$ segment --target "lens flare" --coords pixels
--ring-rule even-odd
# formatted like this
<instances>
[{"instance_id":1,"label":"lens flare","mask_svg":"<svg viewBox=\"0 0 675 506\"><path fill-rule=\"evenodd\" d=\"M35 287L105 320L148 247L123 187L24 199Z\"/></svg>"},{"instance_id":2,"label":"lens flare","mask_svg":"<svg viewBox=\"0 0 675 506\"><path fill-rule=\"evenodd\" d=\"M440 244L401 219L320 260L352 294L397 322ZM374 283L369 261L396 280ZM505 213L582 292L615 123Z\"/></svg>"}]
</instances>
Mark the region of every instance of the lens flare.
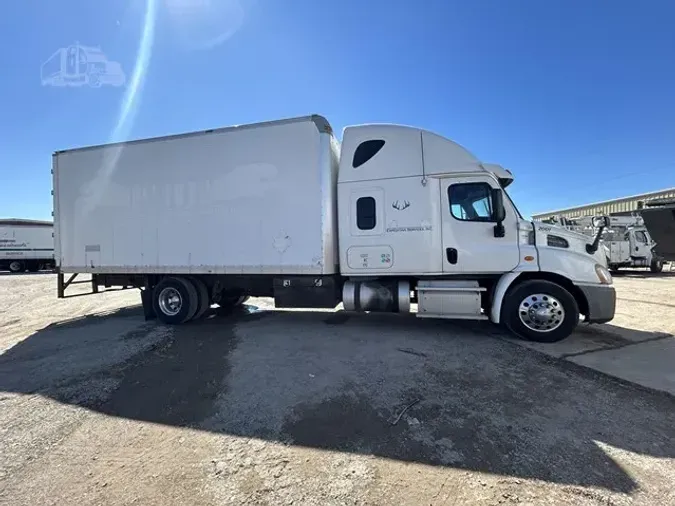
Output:
<instances>
[{"instance_id":1,"label":"lens flare","mask_svg":"<svg viewBox=\"0 0 675 506\"><path fill-rule=\"evenodd\" d=\"M165 0L170 20L179 39L188 50L204 50L213 48L223 43L233 36L242 26L244 19L244 9L240 0Z\"/></svg>"},{"instance_id":2,"label":"lens flare","mask_svg":"<svg viewBox=\"0 0 675 506\"><path fill-rule=\"evenodd\" d=\"M110 135L109 142L113 143L126 140L133 124L141 99L143 85L151 57L155 33L158 0L146 0L142 32L132 75L127 88L123 96L119 114L115 127ZM111 146L104 150L101 163L94 179L90 182L82 196L81 218L86 219L99 203L103 192L108 186L124 148L122 144Z\"/></svg>"}]
</instances>

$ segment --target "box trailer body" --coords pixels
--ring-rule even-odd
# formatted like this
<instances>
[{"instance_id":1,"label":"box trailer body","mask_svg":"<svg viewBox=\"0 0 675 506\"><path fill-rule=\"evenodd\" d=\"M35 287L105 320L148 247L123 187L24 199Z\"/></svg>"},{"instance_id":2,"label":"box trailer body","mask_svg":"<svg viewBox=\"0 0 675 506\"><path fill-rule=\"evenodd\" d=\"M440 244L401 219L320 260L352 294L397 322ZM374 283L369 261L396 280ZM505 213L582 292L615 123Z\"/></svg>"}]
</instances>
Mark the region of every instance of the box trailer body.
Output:
<instances>
[{"instance_id":1,"label":"box trailer body","mask_svg":"<svg viewBox=\"0 0 675 506\"><path fill-rule=\"evenodd\" d=\"M60 297L68 286L64 273L92 273L92 287L126 286L139 287L147 316L178 324L202 316L212 304L233 308L249 296L272 296L278 307L334 308L342 301L346 310L408 312L412 303L418 303L417 317L484 319L506 324L514 332L533 340L558 341L574 330L580 313L590 322L608 321L614 314L615 297L603 253L584 235L522 219L505 190L514 176L500 165L483 163L463 147L446 138L419 128L396 125L361 125L346 128L339 143L324 117L318 115L58 152L53 155L54 214Z\"/></svg>"},{"instance_id":2,"label":"box trailer body","mask_svg":"<svg viewBox=\"0 0 675 506\"><path fill-rule=\"evenodd\" d=\"M8 270L15 273L27 271L35 272L43 268L54 268L54 249L53 226L52 222L35 220L11 219L0 220L0 270Z\"/></svg>"},{"instance_id":3,"label":"box trailer body","mask_svg":"<svg viewBox=\"0 0 675 506\"><path fill-rule=\"evenodd\" d=\"M125 273L254 274L335 274L337 270L337 244L335 230L335 186L337 174L337 154L330 134L321 132L312 121L291 121L246 128L232 128L195 135L185 135L67 152L54 156L55 194L54 212L57 230L56 254L62 269L69 272Z\"/></svg>"}]
</instances>

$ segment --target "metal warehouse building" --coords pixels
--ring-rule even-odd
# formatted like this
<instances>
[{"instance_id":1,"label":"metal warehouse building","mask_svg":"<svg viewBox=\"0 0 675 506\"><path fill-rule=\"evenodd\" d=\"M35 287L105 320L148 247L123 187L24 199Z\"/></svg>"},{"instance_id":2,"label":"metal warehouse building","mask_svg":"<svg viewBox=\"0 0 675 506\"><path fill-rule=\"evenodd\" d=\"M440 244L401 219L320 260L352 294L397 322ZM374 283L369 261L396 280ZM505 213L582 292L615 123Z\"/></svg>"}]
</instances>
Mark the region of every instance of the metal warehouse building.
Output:
<instances>
[{"instance_id":1,"label":"metal warehouse building","mask_svg":"<svg viewBox=\"0 0 675 506\"><path fill-rule=\"evenodd\" d=\"M560 216L568 218L577 218L583 216L610 215L626 215L643 207L644 203L651 200L662 199L675 199L675 187L663 190L631 196L595 203L574 207L534 214L532 219L540 221L555 216Z\"/></svg>"}]
</instances>

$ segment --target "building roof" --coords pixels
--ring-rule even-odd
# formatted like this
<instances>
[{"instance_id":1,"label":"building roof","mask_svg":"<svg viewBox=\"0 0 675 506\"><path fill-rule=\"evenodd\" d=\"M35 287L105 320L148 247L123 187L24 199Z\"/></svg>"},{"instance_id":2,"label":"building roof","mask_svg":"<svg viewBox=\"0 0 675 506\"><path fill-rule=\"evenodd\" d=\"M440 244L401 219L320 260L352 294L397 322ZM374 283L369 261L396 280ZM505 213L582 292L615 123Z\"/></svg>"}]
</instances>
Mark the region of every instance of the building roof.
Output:
<instances>
[{"instance_id":1,"label":"building roof","mask_svg":"<svg viewBox=\"0 0 675 506\"><path fill-rule=\"evenodd\" d=\"M612 199L574 206L545 212L533 213L533 217L545 216L565 213L573 211L620 202L644 200L647 199L658 198L664 194L675 193L675 187L629 196Z\"/></svg>"},{"instance_id":2,"label":"building roof","mask_svg":"<svg viewBox=\"0 0 675 506\"><path fill-rule=\"evenodd\" d=\"M0 219L0 225L11 226L53 226L53 221L34 220L30 219L8 218Z\"/></svg>"}]
</instances>

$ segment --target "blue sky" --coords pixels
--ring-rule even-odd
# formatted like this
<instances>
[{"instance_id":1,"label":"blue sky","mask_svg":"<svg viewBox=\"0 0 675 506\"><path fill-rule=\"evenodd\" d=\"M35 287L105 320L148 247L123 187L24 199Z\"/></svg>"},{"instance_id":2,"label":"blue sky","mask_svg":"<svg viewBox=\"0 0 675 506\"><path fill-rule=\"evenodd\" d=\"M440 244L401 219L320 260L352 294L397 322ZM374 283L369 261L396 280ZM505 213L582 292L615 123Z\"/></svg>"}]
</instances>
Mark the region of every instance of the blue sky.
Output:
<instances>
[{"instance_id":1,"label":"blue sky","mask_svg":"<svg viewBox=\"0 0 675 506\"><path fill-rule=\"evenodd\" d=\"M517 176L511 193L524 214L675 186L675 3L665 1L499 0L344 0L336 2L309 0L167 0L69 1L26 0L4 3L0 31L3 77L0 81L0 217L48 218L51 213L51 153L56 150L128 138L140 138L312 113L324 114L338 132L349 123L392 122L424 127L458 141L486 162L501 163ZM76 43L99 47L109 59L120 63L126 75L125 87L58 87L41 85L41 65L58 49Z\"/></svg>"}]
</instances>

